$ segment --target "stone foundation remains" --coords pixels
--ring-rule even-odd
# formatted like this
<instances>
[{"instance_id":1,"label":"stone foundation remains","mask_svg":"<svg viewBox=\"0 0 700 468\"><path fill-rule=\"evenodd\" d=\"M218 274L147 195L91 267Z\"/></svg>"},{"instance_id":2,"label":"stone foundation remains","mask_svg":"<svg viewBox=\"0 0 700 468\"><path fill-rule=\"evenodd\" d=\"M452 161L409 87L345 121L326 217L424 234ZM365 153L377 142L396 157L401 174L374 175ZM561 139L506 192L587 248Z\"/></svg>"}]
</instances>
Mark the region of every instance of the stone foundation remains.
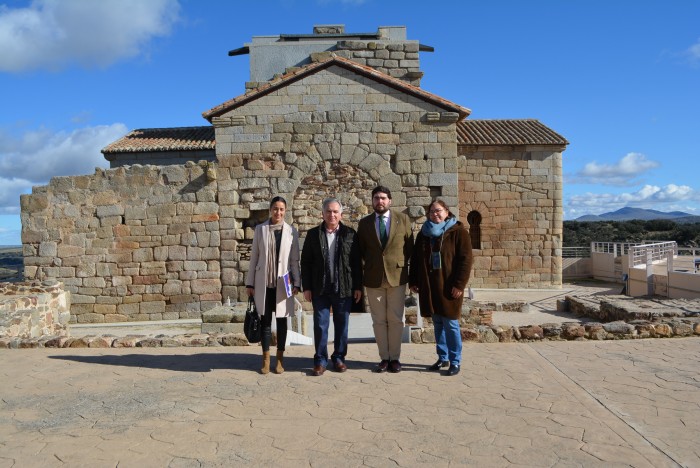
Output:
<instances>
[{"instance_id":1,"label":"stone foundation remains","mask_svg":"<svg viewBox=\"0 0 700 468\"><path fill-rule=\"evenodd\" d=\"M33 281L24 283L0 283L0 338L27 339L34 339L46 336L56 335L61 336L66 334L66 328L70 315L70 293L63 290L63 285L55 281Z\"/></svg>"},{"instance_id":2,"label":"stone foundation remains","mask_svg":"<svg viewBox=\"0 0 700 468\"><path fill-rule=\"evenodd\" d=\"M519 313L530 305L523 302L500 304L490 304L466 301L460 322L462 338L464 342L497 343L574 340L575 341L683 337L700 336L700 301L672 301L675 305L665 304L664 300L644 301L627 299L610 299L617 304L618 314L625 304L629 321L618 320L606 323L596 322L582 323L576 322L550 323L522 326L504 326L492 324L492 313L496 310ZM63 336L44 336L40 338L0 337L0 348L31 348L50 347L55 348L82 347L99 348L122 347L225 346L249 346L248 341L240 330L244 316L244 304L229 307L222 306L203 314L206 320L202 325L203 333L173 336L89 336L78 338ZM567 296L571 311L578 316L599 317L610 307L609 299L602 300L592 296L583 297ZM406 309L406 325L410 327L410 342L415 343L435 343L435 338L430 318L423 318L423 328L418 327L417 307L409 305ZM636 319L640 309L648 308L648 302L656 303L657 313L645 320Z\"/></svg>"}]
</instances>

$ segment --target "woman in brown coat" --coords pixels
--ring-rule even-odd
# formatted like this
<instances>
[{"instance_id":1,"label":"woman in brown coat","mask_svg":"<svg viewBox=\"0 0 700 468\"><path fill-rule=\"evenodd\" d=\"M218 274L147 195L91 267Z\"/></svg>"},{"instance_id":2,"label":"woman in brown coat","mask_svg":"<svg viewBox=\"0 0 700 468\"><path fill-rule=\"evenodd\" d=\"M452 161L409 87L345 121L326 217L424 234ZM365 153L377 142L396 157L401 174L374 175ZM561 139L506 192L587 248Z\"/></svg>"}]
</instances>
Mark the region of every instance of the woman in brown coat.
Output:
<instances>
[{"instance_id":1,"label":"woman in brown coat","mask_svg":"<svg viewBox=\"0 0 700 468\"><path fill-rule=\"evenodd\" d=\"M421 316L432 317L434 328L438 361L428 368L435 371L450 365L446 375L456 375L460 371L462 344L460 329L460 319L464 291L469 279L473 261L470 237L468 230L450 211L442 200L434 200L428 208L428 217L417 237L410 264L409 285L412 291L419 294L419 301Z\"/></svg>"}]
</instances>

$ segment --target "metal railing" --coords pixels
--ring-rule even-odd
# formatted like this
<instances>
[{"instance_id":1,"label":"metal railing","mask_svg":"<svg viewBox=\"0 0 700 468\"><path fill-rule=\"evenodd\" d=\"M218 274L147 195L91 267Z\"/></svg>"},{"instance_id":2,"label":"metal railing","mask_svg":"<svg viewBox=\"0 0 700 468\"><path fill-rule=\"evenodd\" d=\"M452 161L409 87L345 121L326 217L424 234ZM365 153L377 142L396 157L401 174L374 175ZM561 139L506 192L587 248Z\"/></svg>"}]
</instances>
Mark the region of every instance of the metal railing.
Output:
<instances>
[{"instance_id":1,"label":"metal railing","mask_svg":"<svg viewBox=\"0 0 700 468\"><path fill-rule=\"evenodd\" d=\"M700 272L700 248L678 247L677 252L677 257L674 261L673 270L683 272L691 272L696 273Z\"/></svg>"},{"instance_id":2,"label":"metal railing","mask_svg":"<svg viewBox=\"0 0 700 468\"><path fill-rule=\"evenodd\" d=\"M591 246L584 247L579 246L575 247L562 247L562 258L586 258L590 257L591 253Z\"/></svg>"},{"instance_id":3,"label":"metal railing","mask_svg":"<svg viewBox=\"0 0 700 468\"><path fill-rule=\"evenodd\" d=\"M591 252L600 253L609 253L614 254L614 256L628 255L630 250L634 247L642 245L647 245L661 243L658 241L647 241L643 242L632 243L614 242L591 242Z\"/></svg>"},{"instance_id":4,"label":"metal railing","mask_svg":"<svg viewBox=\"0 0 700 468\"><path fill-rule=\"evenodd\" d=\"M669 255L676 256L678 252L678 248L675 241L669 242L662 242L632 246L629 252L629 267L632 268L639 265L663 261L668 259Z\"/></svg>"}]
</instances>

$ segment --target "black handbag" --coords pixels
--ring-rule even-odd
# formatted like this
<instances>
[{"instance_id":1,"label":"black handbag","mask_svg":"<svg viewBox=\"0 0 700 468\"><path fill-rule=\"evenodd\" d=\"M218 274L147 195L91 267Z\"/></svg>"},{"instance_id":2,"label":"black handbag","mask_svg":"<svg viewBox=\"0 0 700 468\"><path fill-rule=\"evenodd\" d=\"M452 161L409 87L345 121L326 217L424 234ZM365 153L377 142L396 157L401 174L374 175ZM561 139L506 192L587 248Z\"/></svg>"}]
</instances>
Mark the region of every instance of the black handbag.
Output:
<instances>
[{"instance_id":1,"label":"black handbag","mask_svg":"<svg viewBox=\"0 0 700 468\"><path fill-rule=\"evenodd\" d=\"M244 333L249 343L257 343L261 341L261 318L256 308L252 295L249 299L244 322Z\"/></svg>"}]
</instances>

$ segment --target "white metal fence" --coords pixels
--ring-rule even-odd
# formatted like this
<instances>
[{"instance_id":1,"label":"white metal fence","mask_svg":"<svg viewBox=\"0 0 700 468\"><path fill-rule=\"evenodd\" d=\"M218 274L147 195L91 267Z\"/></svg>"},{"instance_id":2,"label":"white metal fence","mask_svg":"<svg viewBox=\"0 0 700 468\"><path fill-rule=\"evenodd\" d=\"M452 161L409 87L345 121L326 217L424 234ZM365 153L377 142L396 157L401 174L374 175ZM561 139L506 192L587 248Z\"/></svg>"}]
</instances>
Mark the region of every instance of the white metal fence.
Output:
<instances>
[{"instance_id":1,"label":"white metal fence","mask_svg":"<svg viewBox=\"0 0 700 468\"><path fill-rule=\"evenodd\" d=\"M600 253L606 253L613 254L615 257L623 255L628 255L630 250L634 247L644 245L659 243L659 241L649 241L645 242L632 243L614 242L591 242L591 252Z\"/></svg>"},{"instance_id":2,"label":"white metal fence","mask_svg":"<svg viewBox=\"0 0 700 468\"><path fill-rule=\"evenodd\" d=\"M562 247L562 258L586 258L590 257L591 251L591 247L582 247L579 246L575 247Z\"/></svg>"},{"instance_id":3,"label":"white metal fence","mask_svg":"<svg viewBox=\"0 0 700 468\"><path fill-rule=\"evenodd\" d=\"M640 265L652 263L671 259L678 254L678 248L675 241L669 242L662 242L632 246L629 251L628 256L630 268Z\"/></svg>"}]
</instances>

